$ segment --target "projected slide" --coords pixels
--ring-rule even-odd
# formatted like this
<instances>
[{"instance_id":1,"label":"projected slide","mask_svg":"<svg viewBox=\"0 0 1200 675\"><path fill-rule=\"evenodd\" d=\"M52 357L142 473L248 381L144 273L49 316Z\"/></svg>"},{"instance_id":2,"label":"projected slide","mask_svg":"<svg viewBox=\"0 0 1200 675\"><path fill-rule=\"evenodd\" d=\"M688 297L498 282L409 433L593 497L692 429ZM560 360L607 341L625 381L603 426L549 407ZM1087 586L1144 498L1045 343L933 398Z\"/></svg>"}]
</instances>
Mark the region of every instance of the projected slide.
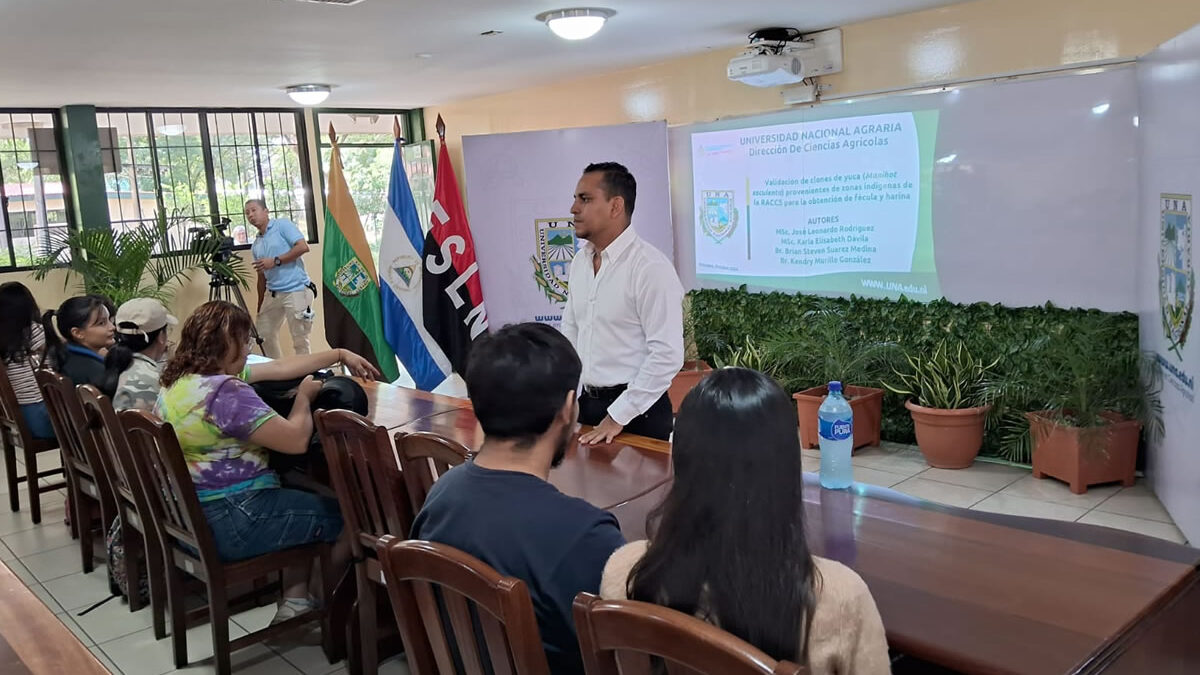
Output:
<instances>
[{"instance_id":1,"label":"projected slide","mask_svg":"<svg viewBox=\"0 0 1200 675\"><path fill-rule=\"evenodd\" d=\"M925 299L940 297L933 255L931 179L937 124L937 111L894 113L692 134L693 178L695 209L696 272L700 278L808 291Z\"/></svg>"}]
</instances>

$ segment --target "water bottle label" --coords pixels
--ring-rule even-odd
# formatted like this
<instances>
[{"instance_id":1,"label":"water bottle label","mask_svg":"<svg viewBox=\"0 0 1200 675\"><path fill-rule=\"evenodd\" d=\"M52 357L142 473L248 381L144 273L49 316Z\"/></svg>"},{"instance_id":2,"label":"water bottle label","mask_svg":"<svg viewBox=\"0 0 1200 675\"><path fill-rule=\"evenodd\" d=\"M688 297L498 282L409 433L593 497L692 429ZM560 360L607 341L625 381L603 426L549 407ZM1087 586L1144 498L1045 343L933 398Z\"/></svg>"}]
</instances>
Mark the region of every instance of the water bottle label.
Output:
<instances>
[{"instance_id":1,"label":"water bottle label","mask_svg":"<svg viewBox=\"0 0 1200 675\"><path fill-rule=\"evenodd\" d=\"M829 420L821 419L819 422L819 435L826 440L844 440L850 438L852 434L852 424L850 420Z\"/></svg>"}]
</instances>

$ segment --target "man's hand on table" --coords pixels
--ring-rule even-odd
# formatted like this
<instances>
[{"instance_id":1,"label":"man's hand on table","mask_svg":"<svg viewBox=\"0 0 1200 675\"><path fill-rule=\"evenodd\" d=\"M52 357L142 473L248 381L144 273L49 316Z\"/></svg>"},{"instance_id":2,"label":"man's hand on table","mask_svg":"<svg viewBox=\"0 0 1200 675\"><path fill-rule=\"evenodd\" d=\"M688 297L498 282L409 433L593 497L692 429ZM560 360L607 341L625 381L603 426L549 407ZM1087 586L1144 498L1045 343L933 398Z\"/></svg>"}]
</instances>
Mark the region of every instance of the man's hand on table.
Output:
<instances>
[{"instance_id":1,"label":"man's hand on table","mask_svg":"<svg viewBox=\"0 0 1200 675\"><path fill-rule=\"evenodd\" d=\"M623 429L623 425L618 424L610 417L606 415L604 419L597 425L589 431L580 435L579 442L585 445L598 445L611 443L615 437L621 433Z\"/></svg>"}]
</instances>

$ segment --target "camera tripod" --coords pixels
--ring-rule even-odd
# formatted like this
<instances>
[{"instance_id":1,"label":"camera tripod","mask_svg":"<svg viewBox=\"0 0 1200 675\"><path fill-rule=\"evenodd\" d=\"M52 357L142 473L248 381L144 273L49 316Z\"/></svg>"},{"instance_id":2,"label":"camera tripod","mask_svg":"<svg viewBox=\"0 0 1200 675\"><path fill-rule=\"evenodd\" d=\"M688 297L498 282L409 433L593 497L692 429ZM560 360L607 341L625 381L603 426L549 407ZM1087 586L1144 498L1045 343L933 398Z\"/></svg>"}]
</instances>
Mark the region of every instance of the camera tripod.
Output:
<instances>
[{"instance_id":1,"label":"camera tripod","mask_svg":"<svg viewBox=\"0 0 1200 675\"><path fill-rule=\"evenodd\" d=\"M210 270L210 282L209 301L219 300L240 306L248 315L250 314L239 284L236 280ZM255 323L252 322L250 328L251 337L257 346L261 355L266 356L263 347L264 341L258 332Z\"/></svg>"}]
</instances>

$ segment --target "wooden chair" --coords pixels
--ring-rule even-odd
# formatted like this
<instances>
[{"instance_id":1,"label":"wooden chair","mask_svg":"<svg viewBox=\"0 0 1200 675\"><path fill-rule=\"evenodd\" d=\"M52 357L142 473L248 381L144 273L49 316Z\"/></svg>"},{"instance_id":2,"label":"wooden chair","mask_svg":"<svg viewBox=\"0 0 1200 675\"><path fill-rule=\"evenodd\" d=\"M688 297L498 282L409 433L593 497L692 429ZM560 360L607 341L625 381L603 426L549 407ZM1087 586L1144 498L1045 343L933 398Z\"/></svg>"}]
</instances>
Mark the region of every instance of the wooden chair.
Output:
<instances>
[{"instance_id":1,"label":"wooden chair","mask_svg":"<svg viewBox=\"0 0 1200 675\"><path fill-rule=\"evenodd\" d=\"M657 605L629 600L615 601L603 600L589 593L579 593L573 603L573 613L587 675L649 675L654 672L652 656L663 660L670 675L720 674L725 675L808 675L808 668L786 661L776 661L748 643L697 618Z\"/></svg>"},{"instance_id":2,"label":"wooden chair","mask_svg":"<svg viewBox=\"0 0 1200 675\"><path fill-rule=\"evenodd\" d=\"M93 533L98 520L101 543L117 514L114 493L97 450L84 442L82 433L84 417L81 402L73 384L68 378L48 370L37 370L35 375L62 451L72 512L72 523L79 537L83 573L90 573L94 568L94 546Z\"/></svg>"},{"instance_id":3,"label":"wooden chair","mask_svg":"<svg viewBox=\"0 0 1200 675\"><path fill-rule=\"evenodd\" d=\"M467 461L470 454L469 449L460 443L431 432L422 432L406 433L401 432L396 434L396 447L398 451L402 472L408 491L414 514L418 513L423 505L436 479L451 468Z\"/></svg>"},{"instance_id":4,"label":"wooden chair","mask_svg":"<svg viewBox=\"0 0 1200 675\"><path fill-rule=\"evenodd\" d=\"M65 480L48 485L41 485L39 479L64 474L64 467L38 471L38 454L60 450L57 439L38 439L33 437L20 408L15 392L9 379L6 367L0 367L0 435L3 445L5 470L11 510L15 512L20 508L18 487L21 482L27 484L32 522L36 524L41 523L41 494L60 489L66 485ZM17 460L18 453L23 459L25 470L24 475L18 475Z\"/></svg>"},{"instance_id":5,"label":"wooden chair","mask_svg":"<svg viewBox=\"0 0 1200 675\"><path fill-rule=\"evenodd\" d=\"M228 635L230 610L229 586L249 584L287 568L305 565L315 559L319 560L325 599L332 598L336 578L331 561L331 545L322 543L300 546L232 563L221 562L173 427L142 411L126 410L117 415L128 438L136 477L146 498L150 512L147 518L156 530L164 561L175 666L182 669L188 665L187 653L184 573L202 582L206 587L216 666L219 675L231 674L231 652L272 638L314 621L322 621L324 645L327 656L333 652L326 610L314 610L231 641Z\"/></svg>"},{"instance_id":6,"label":"wooden chair","mask_svg":"<svg viewBox=\"0 0 1200 675\"><path fill-rule=\"evenodd\" d=\"M418 675L456 673L456 660L470 674L485 672L483 662L490 662L492 673L515 675L548 675L549 670L528 589L522 580L503 576L479 560L453 547L431 542L382 537L376 547L411 666Z\"/></svg>"},{"instance_id":7,"label":"wooden chair","mask_svg":"<svg viewBox=\"0 0 1200 675\"><path fill-rule=\"evenodd\" d=\"M406 538L413 524L408 495L387 430L350 411L317 411L315 421L333 486L337 495L346 528L356 535L350 538L356 571L358 643L361 672L372 675L378 671L380 634L376 586L383 583L382 570L375 549L378 539L386 534ZM384 621L391 622L391 616L386 616Z\"/></svg>"},{"instance_id":8,"label":"wooden chair","mask_svg":"<svg viewBox=\"0 0 1200 675\"><path fill-rule=\"evenodd\" d=\"M113 487L117 511L122 522L121 541L124 548L125 577L130 585L129 602L130 612L142 609L141 595L137 590L138 579L144 562L149 582L155 639L163 639L166 635L165 617L167 605L165 573L161 548L154 527L148 524L150 509L147 496L142 493L136 481L132 455L126 436L110 400L91 384L77 387L84 414L82 434L85 444L90 444L100 457Z\"/></svg>"}]
</instances>

